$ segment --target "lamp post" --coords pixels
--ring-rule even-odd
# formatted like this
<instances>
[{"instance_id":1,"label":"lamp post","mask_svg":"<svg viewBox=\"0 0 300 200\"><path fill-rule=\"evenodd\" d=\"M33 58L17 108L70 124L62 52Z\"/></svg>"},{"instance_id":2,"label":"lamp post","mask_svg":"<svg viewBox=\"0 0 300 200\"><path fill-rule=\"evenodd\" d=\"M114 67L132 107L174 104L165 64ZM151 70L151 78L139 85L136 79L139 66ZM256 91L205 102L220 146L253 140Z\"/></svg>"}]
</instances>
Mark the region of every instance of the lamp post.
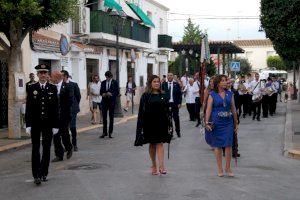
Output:
<instances>
[{"instance_id":1,"label":"lamp post","mask_svg":"<svg viewBox=\"0 0 300 200\"><path fill-rule=\"evenodd\" d=\"M120 46L119 45L119 36L121 33L126 19L126 15L123 11L119 12L113 9L109 14L110 16L114 18L114 30L116 37L116 79L119 84L119 88L120 86L120 73L119 53ZM116 100L116 104L114 113L116 117L124 117L121 106L121 102L120 95L119 95Z\"/></svg>"}]
</instances>

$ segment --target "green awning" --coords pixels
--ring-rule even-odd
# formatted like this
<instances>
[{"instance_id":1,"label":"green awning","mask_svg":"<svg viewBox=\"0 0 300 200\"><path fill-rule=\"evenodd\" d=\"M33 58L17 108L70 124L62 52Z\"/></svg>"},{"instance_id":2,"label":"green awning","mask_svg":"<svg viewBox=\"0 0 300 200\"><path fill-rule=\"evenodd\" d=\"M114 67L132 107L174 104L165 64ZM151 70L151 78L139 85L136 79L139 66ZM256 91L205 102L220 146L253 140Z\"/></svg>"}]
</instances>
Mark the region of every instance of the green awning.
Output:
<instances>
[{"instance_id":1,"label":"green awning","mask_svg":"<svg viewBox=\"0 0 300 200\"><path fill-rule=\"evenodd\" d=\"M104 6L105 6L112 9L116 9L118 11L122 11L122 7L114 0L105 0L104 2Z\"/></svg>"},{"instance_id":2,"label":"green awning","mask_svg":"<svg viewBox=\"0 0 300 200\"><path fill-rule=\"evenodd\" d=\"M146 25L154 28L155 26L154 24L148 16L143 12L141 8L134 4L135 3L126 2L130 8L134 11L137 16L139 16L139 17L144 23Z\"/></svg>"}]
</instances>

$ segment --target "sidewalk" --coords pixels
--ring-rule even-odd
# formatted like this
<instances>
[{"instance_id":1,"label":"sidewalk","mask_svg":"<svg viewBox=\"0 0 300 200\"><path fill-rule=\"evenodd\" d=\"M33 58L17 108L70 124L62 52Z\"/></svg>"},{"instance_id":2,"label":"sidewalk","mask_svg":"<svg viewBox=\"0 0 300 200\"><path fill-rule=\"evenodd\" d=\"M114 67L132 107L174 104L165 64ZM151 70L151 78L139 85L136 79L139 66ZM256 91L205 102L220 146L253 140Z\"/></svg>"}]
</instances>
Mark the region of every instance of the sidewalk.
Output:
<instances>
[{"instance_id":1,"label":"sidewalk","mask_svg":"<svg viewBox=\"0 0 300 200\"><path fill-rule=\"evenodd\" d=\"M295 101L288 101L287 106L286 119L286 123L284 141L284 147L283 151L285 156L293 158L297 158L300 159L300 105L297 100Z\"/></svg>"},{"instance_id":2,"label":"sidewalk","mask_svg":"<svg viewBox=\"0 0 300 200\"><path fill-rule=\"evenodd\" d=\"M9 139L8 136L7 129L0 129L0 153L3 152L10 150L19 148L31 144L30 136L29 135L25 133L25 129L22 129L21 139ZM84 132L102 127L104 126L101 124L92 125L91 122L91 113L88 113L88 114L77 116L77 128L78 134L80 134ZM114 124L116 125L119 124L127 122L128 120L135 119L137 116L138 109L138 105L135 105L133 115L131 108L130 108L128 112L123 112L124 117L122 118L115 118ZM98 120L99 122L99 117Z\"/></svg>"}]
</instances>

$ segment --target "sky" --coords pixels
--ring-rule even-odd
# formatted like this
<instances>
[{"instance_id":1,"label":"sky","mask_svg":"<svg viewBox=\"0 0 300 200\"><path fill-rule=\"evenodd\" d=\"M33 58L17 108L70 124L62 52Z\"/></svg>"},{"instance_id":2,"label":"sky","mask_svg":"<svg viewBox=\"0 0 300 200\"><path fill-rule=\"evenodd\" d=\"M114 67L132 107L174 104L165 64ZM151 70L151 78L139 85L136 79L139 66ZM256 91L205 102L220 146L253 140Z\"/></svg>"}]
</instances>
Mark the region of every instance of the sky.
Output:
<instances>
[{"instance_id":1,"label":"sky","mask_svg":"<svg viewBox=\"0 0 300 200\"><path fill-rule=\"evenodd\" d=\"M188 16L190 17L195 24L199 25L201 30L207 31L209 40L226 40L249 39L265 39L265 32L258 32L260 25L259 17L260 13L260 0L183 0L156 0L170 9L168 16L168 32L173 38L174 42L181 40L184 32L184 27L187 23ZM236 19L202 19L205 18L223 18L230 16ZM253 19L237 19L237 17L251 18Z\"/></svg>"}]
</instances>

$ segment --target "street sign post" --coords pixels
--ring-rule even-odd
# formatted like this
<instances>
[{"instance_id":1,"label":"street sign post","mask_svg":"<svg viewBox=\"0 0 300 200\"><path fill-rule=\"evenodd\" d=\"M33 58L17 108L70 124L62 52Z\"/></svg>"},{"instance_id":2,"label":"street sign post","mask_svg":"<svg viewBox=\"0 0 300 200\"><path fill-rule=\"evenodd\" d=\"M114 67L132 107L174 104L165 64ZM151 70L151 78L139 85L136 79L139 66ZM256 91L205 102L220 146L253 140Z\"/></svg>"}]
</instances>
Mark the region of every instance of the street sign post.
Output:
<instances>
[{"instance_id":1,"label":"street sign post","mask_svg":"<svg viewBox=\"0 0 300 200\"><path fill-rule=\"evenodd\" d=\"M230 70L235 72L239 72L240 70L240 62L236 61L232 61L230 64Z\"/></svg>"}]
</instances>

